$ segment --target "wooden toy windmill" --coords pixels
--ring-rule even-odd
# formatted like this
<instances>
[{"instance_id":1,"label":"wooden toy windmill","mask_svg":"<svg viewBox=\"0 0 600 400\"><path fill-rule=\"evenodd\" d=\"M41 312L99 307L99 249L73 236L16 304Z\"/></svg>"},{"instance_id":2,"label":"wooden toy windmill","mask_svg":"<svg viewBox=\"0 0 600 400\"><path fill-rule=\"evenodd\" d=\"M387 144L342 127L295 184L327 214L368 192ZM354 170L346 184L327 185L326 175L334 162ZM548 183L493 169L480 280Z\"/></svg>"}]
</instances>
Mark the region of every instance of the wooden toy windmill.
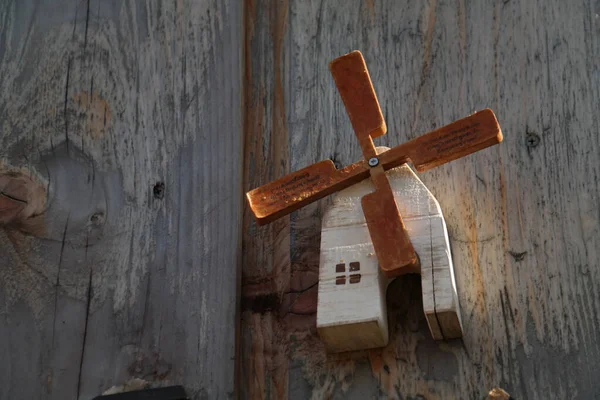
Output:
<instances>
[{"instance_id":1,"label":"wooden toy windmill","mask_svg":"<svg viewBox=\"0 0 600 400\"><path fill-rule=\"evenodd\" d=\"M330 68L362 150L364 159L338 170L330 159L322 161L287 175L247 193L248 202L259 224L266 224L330 194L338 192L323 219L317 318L317 329L330 351L343 351L383 346L388 340L385 292L389 279L408 273L421 273L424 309L433 338L439 339L463 336L446 227L439 204L406 163L410 161L420 172L456 159L501 142L502 134L493 112L486 109L405 143L390 149L375 147L372 139L386 134L387 128L363 58L358 50L331 61Z\"/></svg>"}]
</instances>

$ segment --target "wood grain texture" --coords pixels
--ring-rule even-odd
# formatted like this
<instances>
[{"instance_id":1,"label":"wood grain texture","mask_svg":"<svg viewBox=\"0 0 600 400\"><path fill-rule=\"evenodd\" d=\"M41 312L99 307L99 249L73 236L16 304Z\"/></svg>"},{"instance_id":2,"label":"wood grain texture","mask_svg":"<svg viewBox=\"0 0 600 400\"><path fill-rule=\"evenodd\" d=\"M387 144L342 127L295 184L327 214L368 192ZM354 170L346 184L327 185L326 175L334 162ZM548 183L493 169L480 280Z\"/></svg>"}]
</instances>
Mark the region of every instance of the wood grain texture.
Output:
<instances>
[{"instance_id":1,"label":"wood grain texture","mask_svg":"<svg viewBox=\"0 0 600 400\"><path fill-rule=\"evenodd\" d=\"M0 176L18 172L39 182L47 192L42 231L33 236L3 226L0 235L0 399L88 399L137 377L152 386L183 384L193 399L232 397L234 389L237 270L241 212L241 52L242 4L216 1L128 1L31 0L1 2L0 11Z\"/></svg>"},{"instance_id":2,"label":"wood grain texture","mask_svg":"<svg viewBox=\"0 0 600 400\"><path fill-rule=\"evenodd\" d=\"M600 99L600 5L597 1L521 0L482 2L432 0L424 2L384 1L254 1L245 16L246 92L246 165L255 168L246 177L245 190L329 157L340 167L361 158L361 153L327 67L329 61L356 48L363 52L389 131L376 145L398 144L488 106L495 111L504 134L504 143L418 175L439 201L448 226L464 329L464 340L436 343L431 339L421 310L419 278L403 276L389 288L390 345L383 350L328 357L314 330L320 223L328 198L300 209L276 226L257 228L247 213L244 224L244 287L242 393L248 398L456 398L483 399L492 387L500 386L516 398L542 399L593 398L600 388L596 372L600 366L600 291L600 266L599 122L596 110Z\"/></svg>"}]
</instances>

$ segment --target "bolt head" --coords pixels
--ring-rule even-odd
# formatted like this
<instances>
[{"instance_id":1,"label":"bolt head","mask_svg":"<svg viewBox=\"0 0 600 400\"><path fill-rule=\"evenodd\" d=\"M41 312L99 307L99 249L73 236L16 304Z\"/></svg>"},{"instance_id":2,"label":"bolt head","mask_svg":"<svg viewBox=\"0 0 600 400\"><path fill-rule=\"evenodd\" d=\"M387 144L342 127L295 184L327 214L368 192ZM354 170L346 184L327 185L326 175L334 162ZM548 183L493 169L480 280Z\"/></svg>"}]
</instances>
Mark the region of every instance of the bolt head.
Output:
<instances>
[{"instance_id":1,"label":"bolt head","mask_svg":"<svg viewBox=\"0 0 600 400\"><path fill-rule=\"evenodd\" d=\"M369 158L368 164L372 167L378 166L379 162L378 158L374 157L370 159Z\"/></svg>"}]
</instances>

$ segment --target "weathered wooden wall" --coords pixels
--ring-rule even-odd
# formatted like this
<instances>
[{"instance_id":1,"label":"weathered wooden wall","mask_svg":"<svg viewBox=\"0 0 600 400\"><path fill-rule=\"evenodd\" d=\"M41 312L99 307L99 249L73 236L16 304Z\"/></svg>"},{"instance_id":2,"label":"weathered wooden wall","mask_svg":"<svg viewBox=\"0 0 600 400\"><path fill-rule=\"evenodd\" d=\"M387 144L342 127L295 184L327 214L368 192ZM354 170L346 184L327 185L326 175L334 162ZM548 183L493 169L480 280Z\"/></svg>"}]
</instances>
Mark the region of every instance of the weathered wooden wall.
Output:
<instances>
[{"instance_id":1,"label":"weathered wooden wall","mask_svg":"<svg viewBox=\"0 0 600 400\"><path fill-rule=\"evenodd\" d=\"M33 231L29 220L15 222L0 229L0 399L89 399L134 377L158 386L182 383L193 398L231 398L234 390L237 271L240 244L242 120L241 103L242 3L215 0L189 1L17 0L0 2L0 183L4 194L8 175L32 176L49 194ZM34 197L19 200L40 201Z\"/></svg>"},{"instance_id":2,"label":"weathered wooden wall","mask_svg":"<svg viewBox=\"0 0 600 400\"><path fill-rule=\"evenodd\" d=\"M599 330L600 200L599 185L600 5L598 1L350 1L191 1L25 0L0 3L0 192L21 193L38 217L8 220L10 211L0 211L0 398L88 399L135 376L156 385L183 384L194 398L231 397L234 390L237 249L242 228L243 268L239 393L242 398L480 398L494 385L502 385L517 398L593 398L600 387L596 371L600 366ZM256 227L245 207L241 226L241 193L273 178L327 157L344 166L360 158L360 151L327 68L328 61L355 48L364 52L390 131L378 144L391 146L485 107L494 108L506 137L502 145L420 175L441 203L450 233L465 330L463 341L432 342L421 309L419 277L407 276L389 289L391 344L384 349L328 357L314 330L321 214L328 200L322 200L266 227ZM0 194L3 205L17 201Z\"/></svg>"},{"instance_id":3,"label":"weathered wooden wall","mask_svg":"<svg viewBox=\"0 0 600 400\"><path fill-rule=\"evenodd\" d=\"M495 111L505 135L503 144L420 175L441 204L449 228L464 325L464 340L436 343L430 338L422 311L418 277L405 277L395 283L388 292L392 341L385 349L328 357L314 330L321 214L328 200L319 201L267 227L256 227L247 209L244 214L241 361L241 394L243 398L374 398L481 399L494 385L501 385L517 399L596 398L599 390L600 344L600 195L599 191L600 153L598 105L600 98L600 2L595 0L413 1L248 1L245 13L245 166L244 189L248 190L291 171L328 157L343 166L360 159L360 150L327 67L328 61L357 48L364 53L390 132L377 144L394 145L488 106Z\"/></svg>"}]
</instances>

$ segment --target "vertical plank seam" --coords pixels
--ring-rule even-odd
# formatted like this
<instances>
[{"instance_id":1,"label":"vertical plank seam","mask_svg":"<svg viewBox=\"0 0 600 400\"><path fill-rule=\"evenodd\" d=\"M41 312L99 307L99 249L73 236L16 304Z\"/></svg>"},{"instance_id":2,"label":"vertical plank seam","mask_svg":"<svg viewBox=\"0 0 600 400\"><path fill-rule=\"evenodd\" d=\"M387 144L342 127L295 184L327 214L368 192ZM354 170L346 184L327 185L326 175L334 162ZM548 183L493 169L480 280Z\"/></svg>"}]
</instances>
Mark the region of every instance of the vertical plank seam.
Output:
<instances>
[{"instance_id":1,"label":"vertical plank seam","mask_svg":"<svg viewBox=\"0 0 600 400\"><path fill-rule=\"evenodd\" d=\"M238 154L240 165L238 180L240 203L238 207L239 216L238 227L238 242L236 258L236 290L235 313L234 358L235 356L234 371L234 388L233 395L235 399L240 399L241 369L242 365L241 350L241 335L242 317L241 308L242 286L243 262L243 228L244 230L243 218L245 202L244 193L244 168L246 160L247 122L248 114L246 105L248 93L248 80L246 64L249 61L247 40L250 39L246 37L248 21L248 8L247 1L242 1L241 14L238 22L241 28L240 37L240 43L238 51L239 61L239 65L238 78L240 82L239 104L240 110L240 140Z\"/></svg>"}]
</instances>

